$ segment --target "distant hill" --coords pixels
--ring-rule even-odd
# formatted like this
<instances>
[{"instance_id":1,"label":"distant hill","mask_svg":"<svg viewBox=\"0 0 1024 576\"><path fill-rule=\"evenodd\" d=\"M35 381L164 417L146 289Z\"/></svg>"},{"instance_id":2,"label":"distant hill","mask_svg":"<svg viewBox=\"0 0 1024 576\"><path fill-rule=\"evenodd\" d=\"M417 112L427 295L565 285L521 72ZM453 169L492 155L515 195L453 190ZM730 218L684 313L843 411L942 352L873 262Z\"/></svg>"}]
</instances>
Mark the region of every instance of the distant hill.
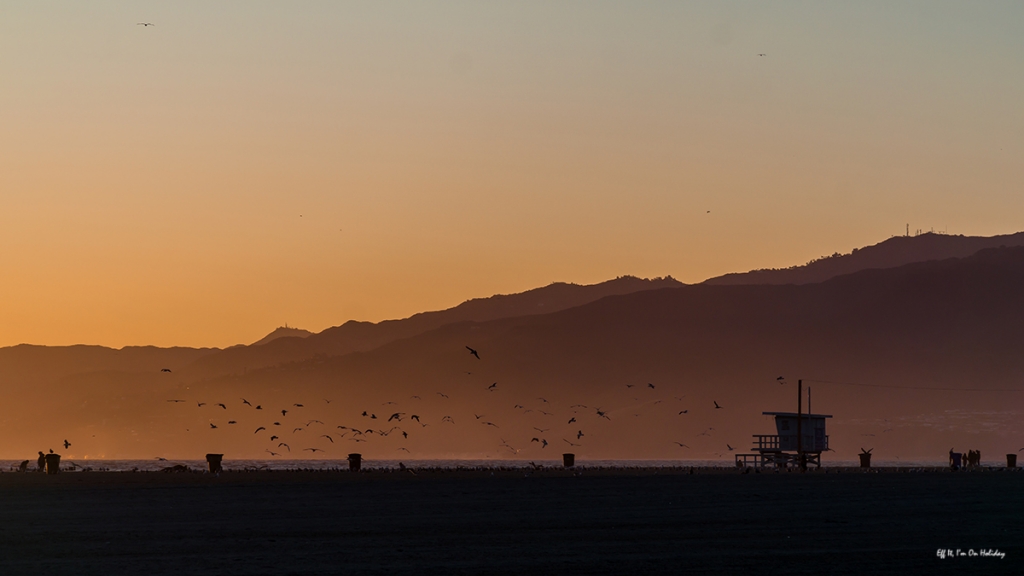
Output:
<instances>
[{"instance_id":1,"label":"distant hill","mask_svg":"<svg viewBox=\"0 0 1024 576\"><path fill-rule=\"evenodd\" d=\"M982 449L987 462L1017 449L1024 432L1024 273L1024 248L986 249L966 258L921 262L896 268L864 270L819 283L799 285L689 285L615 295L551 313L452 322L366 350L333 356L323 355L215 378L184 373L92 373L70 376L57 383L7 390L0 428L9 458L57 446L67 436L75 446L65 456L151 457L156 454L179 458L213 452L254 459L286 442L292 457L308 456L314 446L332 459L357 451L369 459L473 457L551 459L568 450L583 458L725 458L749 450L752 434L774 434L774 425L761 411L795 409L797 378L813 391L813 410L834 415L827 428L833 450L825 459L852 459L861 448L873 448L877 460L942 459L948 450ZM281 438L271 445L259 425ZM306 343L313 337L275 341ZM465 346L478 350L479 360Z\"/></svg>"},{"instance_id":2,"label":"distant hill","mask_svg":"<svg viewBox=\"0 0 1024 576\"><path fill-rule=\"evenodd\" d=\"M284 326L286 327L279 327L259 340L251 344L251 346L261 346L280 338L305 338L315 333L302 329L295 328Z\"/></svg>"},{"instance_id":3,"label":"distant hill","mask_svg":"<svg viewBox=\"0 0 1024 576\"><path fill-rule=\"evenodd\" d=\"M234 347L201 358L190 368L193 374L206 376L237 373L287 362L301 361L318 356L335 356L361 351L368 351L395 340L406 338L449 324L469 321L480 322L502 318L544 314L579 306L610 296L680 286L684 285L671 277L647 279L626 276L593 285L558 283L516 294L495 296L470 300L447 310L420 313L406 319L382 321L378 323L350 321L340 326L330 328L302 339L281 338L260 346Z\"/></svg>"},{"instance_id":4,"label":"distant hill","mask_svg":"<svg viewBox=\"0 0 1024 576\"><path fill-rule=\"evenodd\" d=\"M893 237L878 244L858 249L849 254L835 254L812 261L804 265L783 269L763 269L740 273L732 273L706 280L705 284L716 285L773 284L805 284L821 282L837 276L869 269L893 268L916 262L967 257L985 248L1024 246L1024 231L1014 234L989 237L958 236L927 233L916 236Z\"/></svg>"}]
</instances>

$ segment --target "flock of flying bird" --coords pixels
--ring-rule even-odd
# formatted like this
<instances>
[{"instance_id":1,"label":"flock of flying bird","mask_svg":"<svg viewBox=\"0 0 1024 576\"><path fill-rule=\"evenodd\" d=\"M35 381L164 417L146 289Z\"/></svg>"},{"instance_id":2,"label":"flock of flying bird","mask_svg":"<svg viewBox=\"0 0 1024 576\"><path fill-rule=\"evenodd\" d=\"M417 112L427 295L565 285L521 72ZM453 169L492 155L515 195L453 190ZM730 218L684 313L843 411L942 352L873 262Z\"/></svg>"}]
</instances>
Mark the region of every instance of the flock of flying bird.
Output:
<instances>
[{"instance_id":1,"label":"flock of flying bird","mask_svg":"<svg viewBox=\"0 0 1024 576\"><path fill-rule=\"evenodd\" d=\"M450 414L438 414L428 418L423 410L398 408L398 403L392 401L384 402L380 411L369 407L360 411L357 422L351 421L331 427L318 418L306 417L315 411L307 411L305 403L293 402L285 407L264 408L262 404L256 404L240 397L229 409L228 403L195 401L197 409L220 409L225 415L230 414L236 419L209 419L209 431L241 425L242 416L233 416L239 408L250 412L243 419L257 425L252 433L267 440L265 452L274 457L285 456L294 452L327 453L330 448L339 446L341 442L364 443L376 438L399 437L406 441L413 434L433 424L440 426L455 425L457 420ZM571 412L563 425L556 426L563 431L560 440L569 448L580 447L586 435L584 431L584 417L587 425L602 420L611 420L608 409L577 403L568 407ZM501 437L498 449L517 455L526 446L537 444L541 450L549 446L548 433L553 431L553 424L531 427L537 433L521 437L522 444L518 448ZM551 404L546 398L538 397L533 409L518 403L512 407L523 415L533 412L553 422L558 418ZM473 422L487 428L501 429L503 427L483 414L473 413ZM626 385L627 390L640 386L651 391L657 389L654 383ZM477 361L482 360L479 351L466 345L469 355ZM499 392L498 381L484 387L486 393ZM450 396L443 392L435 392L439 401L449 400ZM697 436L711 436L715 429L710 427ZM188 404L184 399L168 399L169 403ZM717 401L713 401L713 410L724 409ZM679 417L688 414L689 409L678 410ZM396 451L411 452L406 446L399 446ZM674 442L681 448L690 448L686 443ZM422 401L420 396L414 395L409 400ZM663 400L648 400L647 403L659 404ZM162 372L171 373L170 368L162 368ZM735 450L731 445L725 444L729 451ZM328 405L332 402L326 398L322 401Z\"/></svg>"}]
</instances>

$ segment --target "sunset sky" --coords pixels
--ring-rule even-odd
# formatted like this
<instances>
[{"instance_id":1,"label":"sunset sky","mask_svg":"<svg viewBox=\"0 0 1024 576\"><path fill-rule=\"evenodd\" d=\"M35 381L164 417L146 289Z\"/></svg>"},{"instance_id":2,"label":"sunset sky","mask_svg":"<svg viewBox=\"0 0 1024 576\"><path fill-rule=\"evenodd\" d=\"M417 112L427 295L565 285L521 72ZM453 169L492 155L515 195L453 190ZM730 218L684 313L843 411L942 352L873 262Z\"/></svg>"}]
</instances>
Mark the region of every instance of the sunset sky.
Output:
<instances>
[{"instance_id":1,"label":"sunset sky","mask_svg":"<svg viewBox=\"0 0 1024 576\"><path fill-rule=\"evenodd\" d=\"M972 235L1004 234L1024 230L1024 3L868 3L515 2L121 2L45 3L25 1L0 8L0 343L222 346L252 342L283 323L316 331L353 319L374 321L452 306L468 298L520 291L558 281L593 283L628 274L694 282L726 272L798 264L917 229Z\"/></svg>"}]
</instances>

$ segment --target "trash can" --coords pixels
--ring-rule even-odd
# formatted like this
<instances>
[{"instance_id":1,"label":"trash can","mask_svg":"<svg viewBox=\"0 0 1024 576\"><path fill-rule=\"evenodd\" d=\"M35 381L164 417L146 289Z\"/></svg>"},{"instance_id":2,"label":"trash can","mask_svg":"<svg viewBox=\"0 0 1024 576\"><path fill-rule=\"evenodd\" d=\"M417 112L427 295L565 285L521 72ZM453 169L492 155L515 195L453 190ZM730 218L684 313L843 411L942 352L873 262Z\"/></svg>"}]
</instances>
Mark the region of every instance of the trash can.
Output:
<instances>
[{"instance_id":1,"label":"trash can","mask_svg":"<svg viewBox=\"0 0 1024 576\"><path fill-rule=\"evenodd\" d=\"M1017 466L1016 462L1017 458L1017 454L1006 454L1007 462L1007 468L1016 468Z\"/></svg>"},{"instance_id":2,"label":"trash can","mask_svg":"<svg viewBox=\"0 0 1024 576\"><path fill-rule=\"evenodd\" d=\"M572 453L564 453L563 456L563 466L567 468L574 467L574 459L575 455Z\"/></svg>"},{"instance_id":3,"label":"trash can","mask_svg":"<svg viewBox=\"0 0 1024 576\"><path fill-rule=\"evenodd\" d=\"M871 458L871 453L859 453L860 463L860 467L865 468L870 468L871 466L870 462Z\"/></svg>"},{"instance_id":4,"label":"trash can","mask_svg":"<svg viewBox=\"0 0 1024 576\"><path fill-rule=\"evenodd\" d=\"M59 471L60 455L51 453L45 455L45 469L47 474L57 474Z\"/></svg>"},{"instance_id":5,"label":"trash can","mask_svg":"<svg viewBox=\"0 0 1024 576\"><path fill-rule=\"evenodd\" d=\"M349 468L351 472L359 472L361 467L361 454L357 453L353 453L348 455Z\"/></svg>"},{"instance_id":6,"label":"trash can","mask_svg":"<svg viewBox=\"0 0 1024 576\"><path fill-rule=\"evenodd\" d=\"M207 454L206 459L208 463L210 472L215 474L221 472L222 470L221 462L224 454Z\"/></svg>"}]
</instances>

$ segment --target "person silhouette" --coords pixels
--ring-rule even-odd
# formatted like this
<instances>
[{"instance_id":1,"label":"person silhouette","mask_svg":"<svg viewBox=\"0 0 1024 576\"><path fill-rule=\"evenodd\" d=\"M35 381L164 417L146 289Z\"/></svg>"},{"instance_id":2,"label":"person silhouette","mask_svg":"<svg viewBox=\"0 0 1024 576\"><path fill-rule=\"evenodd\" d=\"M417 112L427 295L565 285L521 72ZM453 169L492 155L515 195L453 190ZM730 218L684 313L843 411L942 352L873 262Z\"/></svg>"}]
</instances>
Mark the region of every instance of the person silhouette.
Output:
<instances>
[{"instance_id":1,"label":"person silhouette","mask_svg":"<svg viewBox=\"0 0 1024 576\"><path fill-rule=\"evenodd\" d=\"M45 457L44 452L40 451L38 452L39 456L37 462L37 472L43 472L45 467Z\"/></svg>"}]
</instances>

